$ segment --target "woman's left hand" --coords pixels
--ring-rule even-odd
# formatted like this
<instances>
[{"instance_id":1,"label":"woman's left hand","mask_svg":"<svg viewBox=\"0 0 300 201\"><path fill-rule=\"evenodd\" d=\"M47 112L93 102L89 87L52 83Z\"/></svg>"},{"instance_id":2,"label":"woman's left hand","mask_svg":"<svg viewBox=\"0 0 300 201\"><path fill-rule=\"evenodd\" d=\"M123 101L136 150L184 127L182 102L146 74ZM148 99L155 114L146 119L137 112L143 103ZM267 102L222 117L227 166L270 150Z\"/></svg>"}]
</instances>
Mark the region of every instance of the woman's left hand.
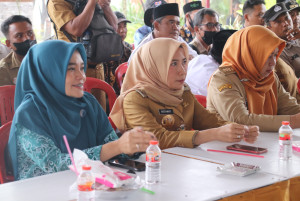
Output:
<instances>
[{"instance_id":1,"label":"woman's left hand","mask_svg":"<svg viewBox=\"0 0 300 201\"><path fill-rule=\"evenodd\" d=\"M257 126L245 126L245 130L246 132L244 136L244 140L249 143L254 143L256 141L259 134L259 127Z\"/></svg>"}]
</instances>

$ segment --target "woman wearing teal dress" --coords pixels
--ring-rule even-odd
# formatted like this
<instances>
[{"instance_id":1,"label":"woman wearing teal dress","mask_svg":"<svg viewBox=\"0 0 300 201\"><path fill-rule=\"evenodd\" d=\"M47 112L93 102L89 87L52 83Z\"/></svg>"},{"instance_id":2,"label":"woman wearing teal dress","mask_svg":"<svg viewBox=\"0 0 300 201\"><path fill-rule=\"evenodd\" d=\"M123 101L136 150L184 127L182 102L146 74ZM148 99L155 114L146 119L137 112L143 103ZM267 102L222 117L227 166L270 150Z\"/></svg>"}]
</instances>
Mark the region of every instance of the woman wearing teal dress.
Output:
<instances>
[{"instance_id":1,"label":"woman wearing teal dress","mask_svg":"<svg viewBox=\"0 0 300 201\"><path fill-rule=\"evenodd\" d=\"M144 131L140 128L136 128L123 134L121 138L118 139L108 120L106 115L97 101L91 94L83 91L83 84L86 78L85 74L86 66L86 55L82 45L75 43L69 43L62 41L46 41L31 48L22 62L18 75L15 96L15 115L12 124L8 146L9 154L12 164L15 179L18 180L51 173L66 170L71 163L67 150L62 137L64 134L67 137L71 150L75 148L82 150L87 154L90 159L105 161L114 157L126 157L126 154L132 154L145 151L151 139L155 138L153 134Z\"/></svg>"}]
</instances>

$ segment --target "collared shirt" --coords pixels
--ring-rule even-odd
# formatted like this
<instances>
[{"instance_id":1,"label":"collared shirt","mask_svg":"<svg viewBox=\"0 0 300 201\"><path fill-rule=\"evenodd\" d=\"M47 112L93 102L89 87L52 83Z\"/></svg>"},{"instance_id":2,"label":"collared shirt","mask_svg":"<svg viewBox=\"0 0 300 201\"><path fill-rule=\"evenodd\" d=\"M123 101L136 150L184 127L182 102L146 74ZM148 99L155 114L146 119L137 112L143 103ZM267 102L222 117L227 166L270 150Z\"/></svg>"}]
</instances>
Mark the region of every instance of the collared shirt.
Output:
<instances>
[{"instance_id":1,"label":"collared shirt","mask_svg":"<svg viewBox=\"0 0 300 201\"><path fill-rule=\"evenodd\" d=\"M206 49L198 39L199 38L195 37L192 42L188 43L191 45L192 45L197 48L198 52L198 54L203 54L208 55L208 53L212 45L210 45L208 50Z\"/></svg>"},{"instance_id":2,"label":"collared shirt","mask_svg":"<svg viewBox=\"0 0 300 201\"><path fill-rule=\"evenodd\" d=\"M193 59L188 65L188 67L187 76L185 81L189 86L191 88L191 92L196 95L202 95L207 96L207 85L212 74L218 69L219 65L220 64L216 62L211 55L199 55Z\"/></svg>"},{"instance_id":3,"label":"collared shirt","mask_svg":"<svg viewBox=\"0 0 300 201\"><path fill-rule=\"evenodd\" d=\"M192 33L190 31L186 25L186 24L180 28L180 35L183 39L184 40L186 41L184 42L190 43L193 39Z\"/></svg>"},{"instance_id":4,"label":"collared shirt","mask_svg":"<svg viewBox=\"0 0 300 201\"><path fill-rule=\"evenodd\" d=\"M288 65L292 67L295 72L296 75L299 79L300 75L300 46L298 42L299 41L288 41L286 44L286 46L282 52L280 56Z\"/></svg>"},{"instance_id":5,"label":"collared shirt","mask_svg":"<svg viewBox=\"0 0 300 201\"><path fill-rule=\"evenodd\" d=\"M153 35L153 31L152 34L150 34L142 40L140 44L136 47L135 48L130 57L128 61L128 65L130 61L135 52L143 45L152 40L155 39ZM189 55L193 55L191 56L195 57L197 56L197 52L192 49L183 39L179 36L177 40L180 42L184 42L186 43L188 47Z\"/></svg>"},{"instance_id":6,"label":"collared shirt","mask_svg":"<svg viewBox=\"0 0 300 201\"><path fill-rule=\"evenodd\" d=\"M6 57L11 51L11 49L7 47L7 46L2 44L1 42L0 45L0 60Z\"/></svg>"},{"instance_id":7,"label":"collared shirt","mask_svg":"<svg viewBox=\"0 0 300 201\"><path fill-rule=\"evenodd\" d=\"M17 76L21 63L16 57L15 53L14 52L10 52L6 57L1 60L0 61L0 86L7 85L15 85L16 83Z\"/></svg>"}]
</instances>

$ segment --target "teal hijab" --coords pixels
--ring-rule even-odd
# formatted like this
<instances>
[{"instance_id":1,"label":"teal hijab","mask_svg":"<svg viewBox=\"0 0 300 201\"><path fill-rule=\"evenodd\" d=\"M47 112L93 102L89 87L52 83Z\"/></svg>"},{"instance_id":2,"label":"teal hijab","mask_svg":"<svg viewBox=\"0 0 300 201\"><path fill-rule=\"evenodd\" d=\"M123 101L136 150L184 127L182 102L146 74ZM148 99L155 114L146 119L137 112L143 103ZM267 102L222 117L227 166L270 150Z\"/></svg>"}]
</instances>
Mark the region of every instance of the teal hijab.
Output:
<instances>
[{"instance_id":1,"label":"teal hijab","mask_svg":"<svg viewBox=\"0 0 300 201\"><path fill-rule=\"evenodd\" d=\"M80 149L84 149L96 146L102 144L106 135L113 131L109 123L106 115L94 97L90 94L85 92L83 98L75 98L67 96L65 92L65 80L69 61L76 49L79 52L84 62L85 71L87 65L86 56L84 48L81 44L75 43L69 43L62 41L57 40L43 42L32 47L23 60L20 68L18 74L15 95L15 114L12 125L9 139L8 148L14 171L14 176L17 177L17 153L16 140L18 124L38 134L51 138L63 154L67 152L62 136L66 135L70 145L71 151L75 148Z\"/></svg>"}]
</instances>

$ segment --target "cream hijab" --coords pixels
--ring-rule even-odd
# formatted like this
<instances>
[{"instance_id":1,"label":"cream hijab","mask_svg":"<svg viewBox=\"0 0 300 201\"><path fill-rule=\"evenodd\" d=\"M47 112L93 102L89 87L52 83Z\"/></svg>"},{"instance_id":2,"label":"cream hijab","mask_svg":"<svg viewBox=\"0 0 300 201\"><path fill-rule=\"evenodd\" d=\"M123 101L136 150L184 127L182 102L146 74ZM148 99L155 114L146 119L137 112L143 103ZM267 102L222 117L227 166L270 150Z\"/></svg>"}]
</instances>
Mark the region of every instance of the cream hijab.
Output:
<instances>
[{"instance_id":1,"label":"cream hijab","mask_svg":"<svg viewBox=\"0 0 300 201\"><path fill-rule=\"evenodd\" d=\"M157 38L145 44L134 54L127 71L123 83L120 96L118 97L110 114L111 118L120 131L124 131L127 130L125 123L125 120L123 108L123 100L128 93L137 89L140 89L146 92L147 96L154 101L171 106L178 106L182 101L182 95L184 91L184 87L179 90L170 89L167 85L167 80L169 68L174 55L180 46L184 48L185 55L188 60L189 57L187 45L183 42L168 38Z\"/></svg>"}]
</instances>

